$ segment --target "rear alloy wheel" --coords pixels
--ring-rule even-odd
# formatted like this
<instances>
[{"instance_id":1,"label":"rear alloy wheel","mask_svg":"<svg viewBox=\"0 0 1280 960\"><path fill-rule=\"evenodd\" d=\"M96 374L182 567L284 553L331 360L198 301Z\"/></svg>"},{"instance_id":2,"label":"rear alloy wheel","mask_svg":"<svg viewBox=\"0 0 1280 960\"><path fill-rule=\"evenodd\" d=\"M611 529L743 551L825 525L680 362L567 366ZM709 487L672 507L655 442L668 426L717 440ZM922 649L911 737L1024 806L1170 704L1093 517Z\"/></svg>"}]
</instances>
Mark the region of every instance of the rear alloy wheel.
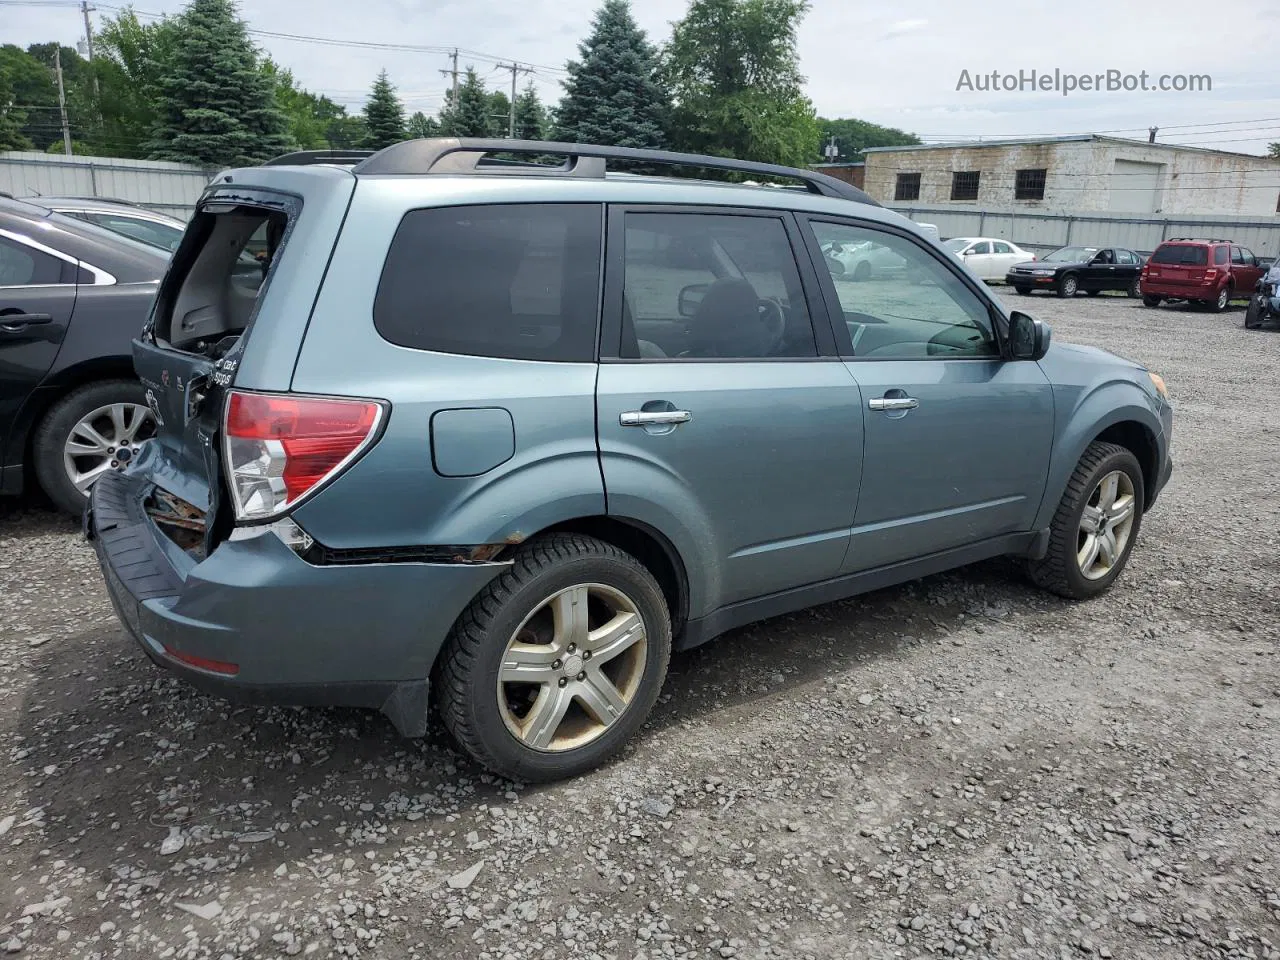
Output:
<instances>
[{"instance_id":1,"label":"rear alloy wheel","mask_svg":"<svg viewBox=\"0 0 1280 960\"><path fill-rule=\"evenodd\" d=\"M1031 578L1041 587L1071 599L1086 599L1105 591L1121 572L1126 564L1138 534L1145 501L1143 478L1139 462L1130 450L1114 444L1095 441L1086 449L1070 479L1050 527L1050 542L1045 556L1028 564Z\"/></svg>"},{"instance_id":2,"label":"rear alloy wheel","mask_svg":"<svg viewBox=\"0 0 1280 960\"><path fill-rule=\"evenodd\" d=\"M1066 298L1074 297L1078 291L1078 281L1075 275L1068 274L1059 281L1057 291L1059 297Z\"/></svg>"},{"instance_id":3,"label":"rear alloy wheel","mask_svg":"<svg viewBox=\"0 0 1280 960\"><path fill-rule=\"evenodd\" d=\"M1143 305L1147 307L1159 307L1162 302L1162 298L1157 296L1148 295L1144 295L1142 299L1143 301Z\"/></svg>"},{"instance_id":4,"label":"rear alloy wheel","mask_svg":"<svg viewBox=\"0 0 1280 960\"><path fill-rule=\"evenodd\" d=\"M484 767L514 780L545 781L577 775L606 761L634 734L650 712L665 677L671 646L670 620L663 594L651 575L637 560L613 546L585 536L557 535L524 546L513 558L513 566L478 595L456 624L442 652L436 679L436 696L444 722L457 741Z\"/></svg>"},{"instance_id":5,"label":"rear alloy wheel","mask_svg":"<svg viewBox=\"0 0 1280 960\"><path fill-rule=\"evenodd\" d=\"M82 513L91 487L101 475L111 470L122 470L137 456L144 441L155 435L155 421L145 402L141 385L134 381L113 380L89 384L69 393L49 411L36 431L33 447L36 473L42 487L59 508L71 514Z\"/></svg>"},{"instance_id":6,"label":"rear alloy wheel","mask_svg":"<svg viewBox=\"0 0 1280 960\"><path fill-rule=\"evenodd\" d=\"M1223 312L1227 307L1229 303L1231 295L1231 291L1229 286L1224 286L1218 293L1215 300L1209 302L1209 306L1212 311L1216 313Z\"/></svg>"},{"instance_id":7,"label":"rear alloy wheel","mask_svg":"<svg viewBox=\"0 0 1280 960\"><path fill-rule=\"evenodd\" d=\"M1131 298L1136 299L1142 296L1140 288L1140 276L1135 276L1132 280L1126 291L1128 297Z\"/></svg>"}]
</instances>

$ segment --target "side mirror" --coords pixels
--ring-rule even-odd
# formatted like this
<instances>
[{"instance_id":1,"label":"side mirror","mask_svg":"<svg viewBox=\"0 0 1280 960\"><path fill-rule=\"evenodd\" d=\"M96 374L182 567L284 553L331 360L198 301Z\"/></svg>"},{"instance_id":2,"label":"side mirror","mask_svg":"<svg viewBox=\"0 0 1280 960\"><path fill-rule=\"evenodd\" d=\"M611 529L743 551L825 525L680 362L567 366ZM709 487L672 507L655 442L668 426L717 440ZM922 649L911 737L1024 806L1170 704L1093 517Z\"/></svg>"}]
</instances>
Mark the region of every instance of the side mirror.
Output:
<instances>
[{"instance_id":1,"label":"side mirror","mask_svg":"<svg viewBox=\"0 0 1280 960\"><path fill-rule=\"evenodd\" d=\"M1048 350L1051 338L1051 330L1049 325L1022 312L1013 311L1009 319L1009 341L1010 357L1015 360L1026 360L1037 361L1043 358Z\"/></svg>"},{"instance_id":2,"label":"side mirror","mask_svg":"<svg viewBox=\"0 0 1280 960\"><path fill-rule=\"evenodd\" d=\"M681 317L690 318L696 314L697 310L710 286L707 282L685 286L681 289L678 296L678 312Z\"/></svg>"}]
</instances>

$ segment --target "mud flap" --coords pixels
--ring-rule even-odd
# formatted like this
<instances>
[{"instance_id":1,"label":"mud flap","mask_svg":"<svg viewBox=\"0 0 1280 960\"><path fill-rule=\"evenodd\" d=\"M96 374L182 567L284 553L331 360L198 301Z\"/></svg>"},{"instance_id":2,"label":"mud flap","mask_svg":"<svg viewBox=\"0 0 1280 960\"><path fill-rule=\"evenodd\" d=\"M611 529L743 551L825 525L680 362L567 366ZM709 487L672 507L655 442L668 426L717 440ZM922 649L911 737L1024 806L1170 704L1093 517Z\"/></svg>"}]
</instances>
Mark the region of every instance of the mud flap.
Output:
<instances>
[{"instance_id":1,"label":"mud flap","mask_svg":"<svg viewBox=\"0 0 1280 960\"><path fill-rule=\"evenodd\" d=\"M380 709L403 737L412 739L424 737L428 728L429 694L429 680L423 680L403 682L397 684Z\"/></svg>"}]
</instances>

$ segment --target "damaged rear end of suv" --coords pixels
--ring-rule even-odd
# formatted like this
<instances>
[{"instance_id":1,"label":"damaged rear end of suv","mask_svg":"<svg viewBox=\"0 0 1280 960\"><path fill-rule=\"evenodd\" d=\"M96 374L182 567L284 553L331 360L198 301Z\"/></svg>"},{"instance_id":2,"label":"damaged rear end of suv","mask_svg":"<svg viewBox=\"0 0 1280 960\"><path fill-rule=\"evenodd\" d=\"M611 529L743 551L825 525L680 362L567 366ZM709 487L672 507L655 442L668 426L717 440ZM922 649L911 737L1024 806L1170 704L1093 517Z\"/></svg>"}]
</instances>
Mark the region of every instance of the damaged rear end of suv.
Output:
<instances>
[{"instance_id":1,"label":"damaged rear end of suv","mask_svg":"<svg viewBox=\"0 0 1280 960\"><path fill-rule=\"evenodd\" d=\"M316 395L292 389L301 344L357 181L348 169L321 165L285 170L266 167L221 176L205 193L158 293L150 318L133 346L135 367L157 425L156 435L126 472L112 474L96 488L85 515L85 532L95 546L117 614L149 658L202 688L240 701L362 706L383 710L406 736L425 731L429 649L421 643L424 606L447 627L498 568L462 555L425 577L422 564L397 564L377 550L358 558L325 550L290 516L353 466L385 431L391 404L383 397Z\"/></svg>"}]
</instances>

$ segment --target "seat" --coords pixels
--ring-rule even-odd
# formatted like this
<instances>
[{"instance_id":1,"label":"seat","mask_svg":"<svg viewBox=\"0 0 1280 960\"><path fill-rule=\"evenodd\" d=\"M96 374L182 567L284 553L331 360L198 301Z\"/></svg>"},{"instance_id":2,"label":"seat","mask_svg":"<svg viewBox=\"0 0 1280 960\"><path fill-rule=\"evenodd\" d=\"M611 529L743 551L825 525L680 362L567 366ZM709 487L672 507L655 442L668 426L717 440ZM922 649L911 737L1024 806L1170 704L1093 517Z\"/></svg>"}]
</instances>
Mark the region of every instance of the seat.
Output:
<instances>
[{"instance_id":1,"label":"seat","mask_svg":"<svg viewBox=\"0 0 1280 960\"><path fill-rule=\"evenodd\" d=\"M767 356L774 340L760 314L758 297L755 290L748 281L740 279L721 279L712 283L699 305L691 323L689 355L695 357L750 358Z\"/></svg>"}]
</instances>

